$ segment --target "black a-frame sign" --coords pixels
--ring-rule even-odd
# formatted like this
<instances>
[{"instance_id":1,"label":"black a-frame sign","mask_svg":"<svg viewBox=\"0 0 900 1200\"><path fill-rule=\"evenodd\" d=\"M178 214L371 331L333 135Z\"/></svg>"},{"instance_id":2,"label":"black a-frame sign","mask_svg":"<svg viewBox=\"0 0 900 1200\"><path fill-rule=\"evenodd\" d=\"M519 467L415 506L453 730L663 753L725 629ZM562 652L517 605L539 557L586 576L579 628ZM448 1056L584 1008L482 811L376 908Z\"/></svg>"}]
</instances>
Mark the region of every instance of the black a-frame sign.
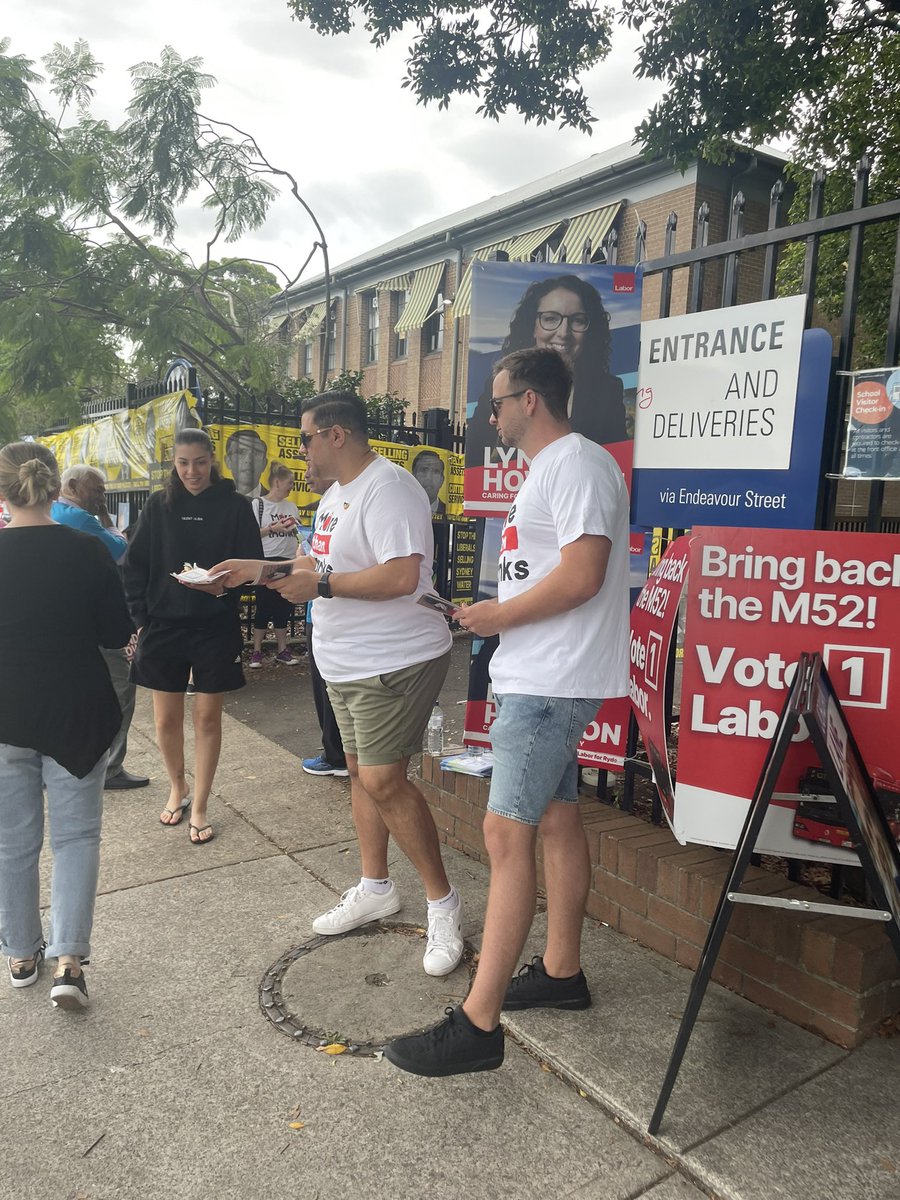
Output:
<instances>
[{"instance_id":1,"label":"black a-frame sign","mask_svg":"<svg viewBox=\"0 0 900 1200\"><path fill-rule=\"evenodd\" d=\"M648 1130L651 1135L658 1131L733 909L739 903L763 904L806 913L812 912L882 921L900 958L900 854L854 739L819 654L801 655L792 686L786 698L700 959L660 1094ZM804 721L835 798L840 822L848 827L878 909L871 909L758 896L739 891L798 722Z\"/></svg>"}]
</instances>

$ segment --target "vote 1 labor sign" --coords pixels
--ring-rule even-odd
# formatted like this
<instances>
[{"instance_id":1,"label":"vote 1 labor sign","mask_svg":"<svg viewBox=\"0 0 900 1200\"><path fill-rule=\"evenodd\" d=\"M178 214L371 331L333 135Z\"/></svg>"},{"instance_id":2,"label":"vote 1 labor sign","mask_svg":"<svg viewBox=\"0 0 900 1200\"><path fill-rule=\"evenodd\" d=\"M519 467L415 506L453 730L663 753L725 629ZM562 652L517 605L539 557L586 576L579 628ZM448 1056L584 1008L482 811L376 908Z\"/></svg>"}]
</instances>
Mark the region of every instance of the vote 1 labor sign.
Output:
<instances>
[{"instance_id":1,"label":"vote 1 labor sign","mask_svg":"<svg viewBox=\"0 0 900 1200\"><path fill-rule=\"evenodd\" d=\"M726 847L735 846L801 652L819 651L873 781L891 814L900 815L900 673L894 667L900 645L900 537L892 535L699 527L691 541L674 823L679 840ZM821 861L856 861L841 838L809 835L813 826L827 832L829 821L820 804L814 820L798 819L798 804L808 773L818 761L803 726L796 732L756 849L763 852Z\"/></svg>"}]
</instances>

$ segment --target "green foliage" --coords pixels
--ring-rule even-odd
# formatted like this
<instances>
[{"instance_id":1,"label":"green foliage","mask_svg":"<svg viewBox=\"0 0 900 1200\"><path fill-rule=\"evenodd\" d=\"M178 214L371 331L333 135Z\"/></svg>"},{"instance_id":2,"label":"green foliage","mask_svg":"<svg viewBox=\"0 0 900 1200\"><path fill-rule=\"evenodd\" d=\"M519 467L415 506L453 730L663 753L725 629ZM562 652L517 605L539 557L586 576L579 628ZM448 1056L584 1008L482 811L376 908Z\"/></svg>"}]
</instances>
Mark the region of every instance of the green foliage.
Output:
<instances>
[{"instance_id":1,"label":"green foliage","mask_svg":"<svg viewBox=\"0 0 900 1200\"><path fill-rule=\"evenodd\" d=\"M611 47L612 8L587 0L497 0L488 7L459 0L287 0L293 16L323 34L347 33L358 15L376 46L382 46L396 34L409 35L414 28L403 86L409 88L423 105L436 100L440 109L448 106L453 95L468 94L481 97L480 114L495 120L510 109L539 124L555 122L591 133L592 114L578 76L607 57Z\"/></svg>"},{"instance_id":2,"label":"green foliage","mask_svg":"<svg viewBox=\"0 0 900 1200\"><path fill-rule=\"evenodd\" d=\"M248 259L213 256L219 242L230 243L263 224L275 191L270 178L285 177L305 209L291 175L268 164L254 139L203 114L198 105L215 80L201 71L201 59L185 59L166 46L158 63L142 62L131 69L133 92L125 121L116 129L90 115L89 108L101 69L83 40L70 49L59 44L43 60L59 112L47 112L34 90L41 80L28 59L10 54L8 40L0 43L0 403L6 424L22 432L77 413L81 399L118 390L134 373L158 375L174 355L191 359L208 383L234 394L270 391L277 377L282 349L266 327L266 312L279 287L270 271ZM175 246L177 206L196 196L211 213L206 259L198 264Z\"/></svg>"},{"instance_id":3,"label":"green foliage","mask_svg":"<svg viewBox=\"0 0 900 1200\"><path fill-rule=\"evenodd\" d=\"M388 425L395 425L404 423L406 410L410 402L400 397L398 391L394 390L383 394L374 394L365 399L368 416L375 422Z\"/></svg>"}]
</instances>

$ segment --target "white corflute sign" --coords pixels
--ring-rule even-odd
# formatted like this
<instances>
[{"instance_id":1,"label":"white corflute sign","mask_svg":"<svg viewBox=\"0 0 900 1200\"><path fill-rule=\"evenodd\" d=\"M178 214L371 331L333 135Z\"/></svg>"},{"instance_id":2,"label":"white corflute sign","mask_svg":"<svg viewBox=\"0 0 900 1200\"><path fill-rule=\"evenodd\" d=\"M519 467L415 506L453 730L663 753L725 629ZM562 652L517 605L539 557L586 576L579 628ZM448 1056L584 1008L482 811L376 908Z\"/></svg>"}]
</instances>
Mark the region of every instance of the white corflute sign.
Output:
<instances>
[{"instance_id":1,"label":"white corflute sign","mask_svg":"<svg viewBox=\"0 0 900 1200\"><path fill-rule=\"evenodd\" d=\"M639 384L636 412L634 466L638 468L786 470L790 461L805 304L803 295L647 322L642 324Z\"/></svg>"}]
</instances>

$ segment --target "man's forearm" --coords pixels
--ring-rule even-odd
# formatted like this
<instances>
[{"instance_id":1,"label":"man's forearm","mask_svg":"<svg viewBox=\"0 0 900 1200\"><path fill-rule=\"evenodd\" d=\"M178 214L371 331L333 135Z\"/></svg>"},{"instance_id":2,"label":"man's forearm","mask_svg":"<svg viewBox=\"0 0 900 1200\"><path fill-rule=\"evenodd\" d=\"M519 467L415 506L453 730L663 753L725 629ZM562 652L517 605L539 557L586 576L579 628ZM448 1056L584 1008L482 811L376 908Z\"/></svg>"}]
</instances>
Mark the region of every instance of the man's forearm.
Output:
<instances>
[{"instance_id":1,"label":"man's forearm","mask_svg":"<svg viewBox=\"0 0 900 1200\"><path fill-rule=\"evenodd\" d=\"M371 601L385 601L412 594L415 590L419 579L418 560L413 564L408 559L394 560L355 572L329 574L329 579L334 597Z\"/></svg>"}]
</instances>

